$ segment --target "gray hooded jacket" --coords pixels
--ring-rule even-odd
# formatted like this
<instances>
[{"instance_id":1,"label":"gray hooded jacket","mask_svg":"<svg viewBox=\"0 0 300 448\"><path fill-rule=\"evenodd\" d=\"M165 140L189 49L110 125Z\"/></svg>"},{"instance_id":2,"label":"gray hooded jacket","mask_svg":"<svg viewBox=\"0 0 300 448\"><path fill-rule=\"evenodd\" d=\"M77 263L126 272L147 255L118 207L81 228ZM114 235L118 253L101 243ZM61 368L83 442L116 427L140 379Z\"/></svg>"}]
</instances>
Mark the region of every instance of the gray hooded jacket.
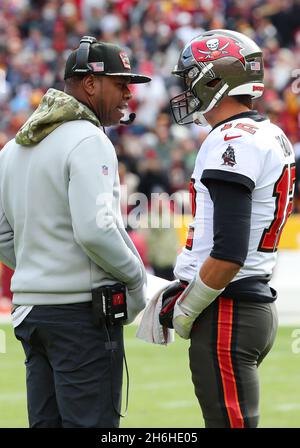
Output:
<instances>
[{"instance_id":1,"label":"gray hooded jacket","mask_svg":"<svg viewBox=\"0 0 300 448\"><path fill-rule=\"evenodd\" d=\"M51 88L43 98L41 104L17 134L16 138L8 143L0 153L0 258L15 271L12 281L13 301L16 305L59 304L91 301L91 289L101 285L122 282L126 284L129 292L128 303L129 322L145 305L143 290L146 277L143 265L135 247L125 231L120 211L118 166L114 146L99 127L100 123L92 112L73 97Z\"/></svg>"}]
</instances>

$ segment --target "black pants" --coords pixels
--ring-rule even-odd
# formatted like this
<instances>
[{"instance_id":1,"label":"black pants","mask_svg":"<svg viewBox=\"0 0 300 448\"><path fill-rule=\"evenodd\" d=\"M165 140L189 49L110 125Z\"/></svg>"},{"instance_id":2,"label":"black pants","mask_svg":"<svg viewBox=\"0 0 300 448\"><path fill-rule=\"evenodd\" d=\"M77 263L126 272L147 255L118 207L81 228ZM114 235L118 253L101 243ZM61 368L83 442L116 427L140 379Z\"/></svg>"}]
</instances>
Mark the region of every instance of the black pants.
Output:
<instances>
[{"instance_id":1,"label":"black pants","mask_svg":"<svg viewBox=\"0 0 300 448\"><path fill-rule=\"evenodd\" d=\"M207 308L196 320L191 333L190 364L195 391L204 417L206 428L232 428L257 427L259 418L259 382L257 368L272 347L276 334L278 324L275 303L240 302L220 297Z\"/></svg>"},{"instance_id":2,"label":"black pants","mask_svg":"<svg viewBox=\"0 0 300 448\"><path fill-rule=\"evenodd\" d=\"M22 343L26 357L26 372L29 427L118 427L121 401L123 354L123 334L121 325L107 329L97 327L93 324L91 303L51 306L35 306L22 323L15 330L15 335Z\"/></svg>"}]
</instances>

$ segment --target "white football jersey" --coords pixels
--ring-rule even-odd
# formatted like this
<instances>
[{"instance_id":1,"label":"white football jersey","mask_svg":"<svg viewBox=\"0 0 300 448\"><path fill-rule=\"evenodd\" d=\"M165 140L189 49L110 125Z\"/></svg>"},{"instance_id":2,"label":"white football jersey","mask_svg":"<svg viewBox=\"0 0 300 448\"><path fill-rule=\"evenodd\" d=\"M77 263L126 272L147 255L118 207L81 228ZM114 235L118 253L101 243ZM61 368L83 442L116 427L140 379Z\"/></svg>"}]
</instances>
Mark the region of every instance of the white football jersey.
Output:
<instances>
[{"instance_id":1,"label":"white football jersey","mask_svg":"<svg viewBox=\"0 0 300 448\"><path fill-rule=\"evenodd\" d=\"M276 261L276 252L282 230L287 219L292 210L292 201L295 177L295 162L293 149L289 141L281 129L268 120L260 117L255 111L236 115L231 121L227 121L216 126L210 133L202 145L197 157L190 185L192 212L194 220L190 226L186 245L178 257L174 271L176 277L180 279L190 281L199 270L213 248L213 204L208 190L201 181L206 178L225 180L243 184L252 189L252 209L249 245L248 253L244 265L232 281L252 276L262 276L271 275Z\"/></svg>"}]
</instances>

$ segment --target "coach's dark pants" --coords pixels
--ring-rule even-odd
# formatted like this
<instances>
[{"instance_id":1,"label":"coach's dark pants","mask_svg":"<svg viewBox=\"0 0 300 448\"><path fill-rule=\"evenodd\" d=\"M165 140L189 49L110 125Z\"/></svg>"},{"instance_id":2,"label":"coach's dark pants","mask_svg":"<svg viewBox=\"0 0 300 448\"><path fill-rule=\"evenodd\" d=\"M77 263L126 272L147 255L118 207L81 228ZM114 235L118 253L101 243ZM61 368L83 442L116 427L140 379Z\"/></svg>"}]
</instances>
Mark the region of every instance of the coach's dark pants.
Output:
<instances>
[{"instance_id":1,"label":"coach's dark pants","mask_svg":"<svg viewBox=\"0 0 300 448\"><path fill-rule=\"evenodd\" d=\"M22 323L15 330L15 335L22 343L26 357L27 396L29 421L30 427L118 427L121 401L123 353L123 343L122 326L117 326L109 329L109 337L106 329L97 327L92 322L91 302L76 304L52 306L35 306Z\"/></svg>"},{"instance_id":2,"label":"coach's dark pants","mask_svg":"<svg viewBox=\"0 0 300 448\"><path fill-rule=\"evenodd\" d=\"M220 297L207 308L197 319L192 330L190 351L190 366L196 395L200 404L205 422L207 428L232 428L257 427L259 414L259 382L257 368L273 345L278 325L276 308L274 303L240 302Z\"/></svg>"}]
</instances>

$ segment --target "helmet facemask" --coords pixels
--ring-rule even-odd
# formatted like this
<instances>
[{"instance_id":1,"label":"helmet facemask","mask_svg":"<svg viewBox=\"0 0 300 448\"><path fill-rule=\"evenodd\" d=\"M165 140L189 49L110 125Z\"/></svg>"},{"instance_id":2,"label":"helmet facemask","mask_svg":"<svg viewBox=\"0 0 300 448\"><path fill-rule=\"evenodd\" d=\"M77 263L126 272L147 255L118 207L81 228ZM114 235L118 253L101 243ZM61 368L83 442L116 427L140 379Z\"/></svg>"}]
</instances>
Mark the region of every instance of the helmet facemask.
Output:
<instances>
[{"instance_id":1,"label":"helmet facemask","mask_svg":"<svg viewBox=\"0 0 300 448\"><path fill-rule=\"evenodd\" d=\"M222 98L228 89L228 85L219 78L217 78L212 70L213 64L201 64L201 71L195 66L182 75L185 79L185 83L188 88L182 93L171 99L170 103L175 121L179 124L189 124L195 122L199 124L199 114L202 115L212 109ZM197 113L197 120L195 121L195 113ZM205 123L206 125L206 120L200 120Z\"/></svg>"},{"instance_id":2,"label":"helmet facemask","mask_svg":"<svg viewBox=\"0 0 300 448\"><path fill-rule=\"evenodd\" d=\"M188 89L171 99L170 104L171 102L171 109L176 123L181 124L189 124L193 123L193 114L198 111L201 106L201 103L199 99L195 97L193 93Z\"/></svg>"}]
</instances>

